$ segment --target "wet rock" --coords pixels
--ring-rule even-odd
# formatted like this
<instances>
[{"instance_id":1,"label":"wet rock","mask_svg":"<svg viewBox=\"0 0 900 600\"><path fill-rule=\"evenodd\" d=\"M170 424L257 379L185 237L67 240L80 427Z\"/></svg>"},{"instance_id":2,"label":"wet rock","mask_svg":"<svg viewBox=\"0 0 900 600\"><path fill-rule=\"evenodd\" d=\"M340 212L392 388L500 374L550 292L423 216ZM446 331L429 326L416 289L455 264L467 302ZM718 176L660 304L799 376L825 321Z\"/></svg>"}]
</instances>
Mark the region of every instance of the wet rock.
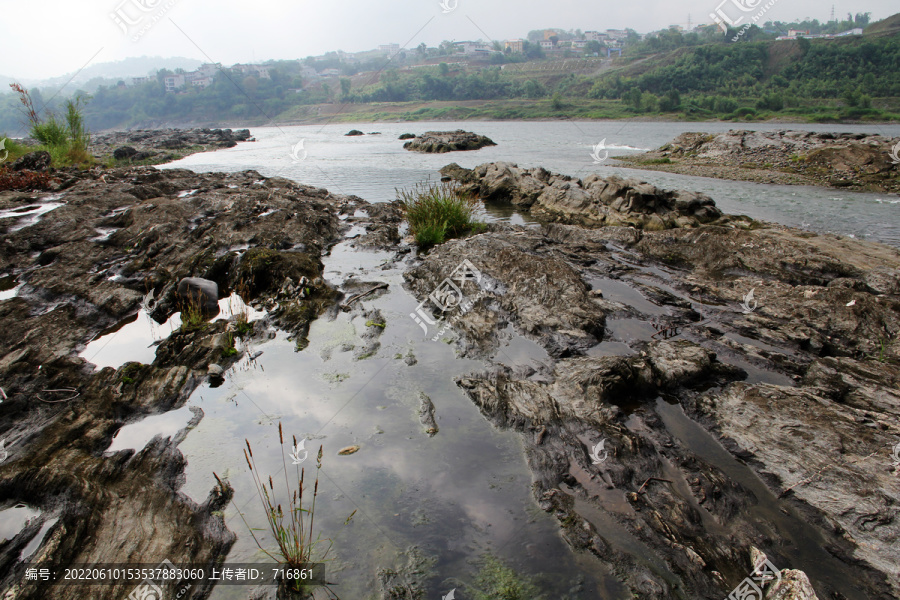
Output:
<instances>
[{"instance_id":1,"label":"wet rock","mask_svg":"<svg viewBox=\"0 0 900 600\"><path fill-rule=\"evenodd\" d=\"M472 304L472 309L463 313L460 308L448 311L445 317L454 319L454 327L468 337L466 352L486 352L497 345L498 323L513 317L519 329L543 346L553 355L563 356L592 347L601 339L606 317L590 296L588 286L563 257L550 251L541 254L541 260L535 260L537 241L498 235L476 237L448 242L437 247L418 265L404 274L405 279L418 297L426 298L468 260L481 279L476 282L474 276L463 284L461 291ZM501 309L499 313L485 309L489 302L495 302ZM440 308L427 301L425 307L438 313Z\"/></svg>"},{"instance_id":2,"label":"wet rock","mask_svg":"<svg viewBox=\"0 0 900 600\"><path fill-rule=\"evenodd\" d=\"M512 163L499 162L483 164L469 171L454 164L444 167L440 173L461 183L462 190L485 200L510 203L528 209L532 215L557 222L574 223L592 227L624 225L651 231L682 227L694 227L717 220L723 215L708 196L691 192L662 190L644 182L612 176L604 179L594 174L582 181L563 175L551 173L542 168L524 169Z\"/></svg>"},{"instance_id":3,"label":"wet rock","mask_svg":"<svg viewBox=\"0 0 900 600\"><path fill-rule=\"evenodd\" d=\"M213 281L201 278L193 277L181 279L178 285L177 290L178 295L186 301L197 305L200 310L209 313L214 313L218 311L218 285Z\"/></svg>"},{"instance_id":4,"label":"wet rock","mask_svg":"<svg viewBox=\"0 0 900 600\"><path fill-rule=\"evenodd\" d=\"M365 133L361 131L356 129L354 129L343 135L348 136L361 136Z\"/></svg>"},{"instance_id":5,"label":"wet rock","mask_svg":"<svg viewBox=\"0 0 900 600\"><path fill-rule=\"evenodd\" d=\"M224 372L224 368L217 364L213 363L208 366L207 371L208 375L213 378L219 378L223 377Z\"/></svg>"},{"instance_id":6,"label":"wet rock","mask_svg":"<svg viewBox=\"0 0 900 600\"><path fill-rule=\"evenodd\" d=\"M360 450L360 446L356 445L352 445L343 448L338 451L338 455L345 456L354 454Z\"/></svg>"},{"instance_id":7,"label":"wet rock","mask_svg":"<svg viewBox=\"0 0 900 600\"><path fill-rule=\"evenodd\" d=\"M773 600L819 600L812 585L805 573L798 570L786 569L781 571L781 580L768 588L766 598Z\"/></svg>"},{"instance_id":8,"label":"wet rock","mask_svg":"<svg viewBox=\"0 0 900 600\"><path fill-rule=\"evenodd\" d=\"M464 151L477 150L487 146L496 146L494 142L487 137L462 130L438 132L433 131L422 134L405 143L403 147L408 150L426 153L444 153L454 151Z\"/></svg>"},{"instance_id":9,"label":"wet rock","mask_svg":"<svg viewBox=\"0 0 900 600\"><path fill-rule=\"evenodd\" d=\"M12 452L3 465L0 502L28 501L60 516L35 558L59 564L121 562L122 551L133 557L167 557L177 564L221 562L234 540L220 513L232 493L229 486L216 487L205 502L197 503L178 492L183 482L184 458L176 446L180 438L158 438L142 450L103 455L114 433L124 424L181 407L194 390L205 381L210 363L229 368L222 355L228 322L206 322L193 331L177 330L159 344L152 364L93 371L77 353L105 329L135 316L150 288L154 291L153 317L162 323L178 309L178 284L184 277L199 276L226 290L237 275L257 275L251 301L274 299L286 273L310 278L310 296L286 299L271 323L298 334L333 302L334 293L321 279L321 262L308 258L282 258L287 249L302 243L315 256L339 238L337 211L346 198L284 180L268 179L253 171L228 174L134 167L73 172L73 180L50 217L4 236L0 249L0 273L24 274L22 291L14 298L0 303L0 372L7 397L0 405L0 431ZM47 594L27 581L17 555L0 546L0 571L0 590L17 586L19 599L34 600ZM54 599L75 600L84 597L84 588L56 589ZM104 588L103 597L126 597L135 586L114 585ZM95 242L100 227L117 229L104 243ZM233 252L231 248L248 247L273 253ZM197 594L208 596L210 585L195 588ZM7 196L0 193L0 208L9 208ZM75 389L69 395L44 390ZM258 260L240 261L247 253ZM290 266L305 265L298 274Z\"/></svg>"},{"instance_id":10,"label":"wet rock","mask_svg":"<svg viewBox=\"0 0 900 600\"><path fill-rule=\"evenodd\" d=\"M416 137L415 134L409 133L405 133L400 135L398 139L401 140L412 139Z\"/></svg>"},{"instance_id":11,"label":"wet rock","mask_svg":"<svg viewBox=\"0 0 900 600\"><path fill-rule=\"evenodd\" d=\"M49 152L42 150L28 153L14 161L10 165L10 169L14 171L20 171L24 170L33 171L42 171L48 168L51 163L51 156Z\"/></svg>"}]
</instances>

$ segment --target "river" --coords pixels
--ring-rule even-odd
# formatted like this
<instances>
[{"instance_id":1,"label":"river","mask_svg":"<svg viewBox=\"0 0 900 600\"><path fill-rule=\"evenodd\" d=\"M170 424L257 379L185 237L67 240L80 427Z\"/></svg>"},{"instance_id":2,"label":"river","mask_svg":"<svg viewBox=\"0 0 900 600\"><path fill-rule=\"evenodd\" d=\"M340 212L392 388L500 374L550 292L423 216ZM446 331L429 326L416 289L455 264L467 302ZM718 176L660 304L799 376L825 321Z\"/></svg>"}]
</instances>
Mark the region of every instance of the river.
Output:
<instances>
[{"instance_id":1,"label":"river","mask_svg":"<svg viewBox=\"0 0 900 600\"><path fill-rule=\"evenodd\" d=\"M730 129L774 130L790 129L878 134L900 138L900 125L860 125L693 122L591 122L555 121L551 122L428 122L261 127L250 130L258 141L222 151L192 155L162 168L182 167L198 171L238 171L253 168L266 177L279 176L341 193L357 195L371 202L393 201L396 188L439 177L438 170L453 161L468 168L490 161L510 161L525 167L541 166L553 171L582 178L592 173L638 178L667 189L684 189L707 193L725 213L739 214L823 233L834 233L900 246L900 199L896 195L856 192L807 186L791 186L737 182L627 168L614 158L659 147L686 131L724 132ZM498 145L471 152L429 155L405 151L399 134L462 128L490 137ZM597 166L591 157L591 148L604 139L611 158ZM293 159L290 150L302 141L305 157L302 161ZM342 135L353 128L381 134L349 137Z\"/></svg>"}]
</instances>

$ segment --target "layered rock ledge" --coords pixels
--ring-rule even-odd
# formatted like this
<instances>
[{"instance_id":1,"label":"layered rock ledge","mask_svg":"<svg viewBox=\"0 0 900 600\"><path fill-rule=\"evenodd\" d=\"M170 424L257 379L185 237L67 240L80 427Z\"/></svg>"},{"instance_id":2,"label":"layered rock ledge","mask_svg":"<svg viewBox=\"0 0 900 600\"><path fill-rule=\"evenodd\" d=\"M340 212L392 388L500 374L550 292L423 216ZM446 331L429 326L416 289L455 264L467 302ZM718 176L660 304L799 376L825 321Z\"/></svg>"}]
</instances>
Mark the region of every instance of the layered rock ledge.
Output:
<instances>
[{"instance_id":1,"label":"layered rock ledge","mask_svg":"<svg viewBox=\"0 0 900 600\"><path fill-rule=\"evenodd\" d=\"M677 227L693 227L718 220L723 215L707 195L681 190L675 191L663 190L645 182L613 176L603 178L597 175L592 175L583 180L550 172L542 168L525 169L508 162L494 162L481 165L470 170L453 163L440 170L443 176L460 183L462 191L487 201L508 202L542 219L594 227L616 225L629 226L645 230L662 230Z\"/></svg>"},{"instance_id":2,"label":"layered rock ledge","mask_svg":"<svg viewBox=\"0 0 900 600\"><path fill-rule=\"evenodd\" d=\"M892 156L897 150L900 139L861 133L820 133L791 130L768 131L731 130L722 134L687 132L657 149L641 155L617 158L634 167L693 175L735 180L785 184L813 185L883 192L900 192L900 164Z\"/></svg>"}]
</instances>

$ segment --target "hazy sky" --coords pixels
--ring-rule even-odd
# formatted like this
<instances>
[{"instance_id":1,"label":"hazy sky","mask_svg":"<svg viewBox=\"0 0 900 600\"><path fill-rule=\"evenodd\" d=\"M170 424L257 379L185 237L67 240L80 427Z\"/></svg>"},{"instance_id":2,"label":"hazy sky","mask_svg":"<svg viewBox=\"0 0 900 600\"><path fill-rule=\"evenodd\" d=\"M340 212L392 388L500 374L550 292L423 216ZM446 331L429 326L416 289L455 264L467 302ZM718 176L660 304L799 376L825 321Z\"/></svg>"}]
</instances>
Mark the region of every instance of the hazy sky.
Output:
<instances>
[{"instance_id":1,"label":"hazy sky","mask_svg":"<svg viewBox=\"0 0 900 600\"><path fill-rule=\"evenodd\" d=\"M0 0L0 75L32 79L56 76L76 71L87 63L106 62L137 56L181 56L227 64L303 57L340 49L350 52L371 49L380 44L397 43L411 48L421 43L436 45L442 40L499 39L525 36L529 30L550 27L585 30L630 27L642 33L677 24L686 25L689 13L693 23L711 22L709 15L723 0L635 0L620 2L575 0L443 0L451 10L444 13L439 0L97 0ZM765 17L785 21L806 17L828 20L832 3L815 0L777 0ZM871 11L873 20L884 18L899 10L896 0L843 1L835 3L836 15ZM111 14L123 23L119 26Z\"/></svg>"}]
</instances>

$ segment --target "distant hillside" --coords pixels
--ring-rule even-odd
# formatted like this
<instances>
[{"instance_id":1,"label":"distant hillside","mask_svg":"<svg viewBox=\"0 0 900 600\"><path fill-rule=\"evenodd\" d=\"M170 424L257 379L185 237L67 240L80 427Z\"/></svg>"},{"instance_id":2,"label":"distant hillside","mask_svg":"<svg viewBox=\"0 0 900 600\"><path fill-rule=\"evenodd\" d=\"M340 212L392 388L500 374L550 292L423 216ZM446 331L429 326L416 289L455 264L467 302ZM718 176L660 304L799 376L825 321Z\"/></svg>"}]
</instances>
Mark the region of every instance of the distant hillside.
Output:
<instances>
[{"instance_id":1,"label":"distant hillside","mask_svg":"<svg viewBox=\"0 0 900 600\"><path fill-rule=\"evenodd\" d=\"M145 76L156 73L159 69L166 69L173 70L177 68L188 70L193 70L202 64L199 60L181 57L172 57L166 58L158 56L151 57L143 56L111 62L104 62L91 65L76 73L68 73L55 77L43 79L36 79L25 77L0 76L1 93L8 92L8 82L17 81L31 88L54 88L64 85L71 79L72 92L78 87L90 91L84 84L96 79L120 79Z\"/></svg>"},{"instance_id":2,"label":"distant hillside","mask_svg":"<svg viewBox=\"0 0 900 600\"><path fill-rule=\"evenodd\" d=\"M864 35L869 36L892 35L900 34L900 13L897 14L872 24L864 30Z\"/></svg>"}]
</instances>

